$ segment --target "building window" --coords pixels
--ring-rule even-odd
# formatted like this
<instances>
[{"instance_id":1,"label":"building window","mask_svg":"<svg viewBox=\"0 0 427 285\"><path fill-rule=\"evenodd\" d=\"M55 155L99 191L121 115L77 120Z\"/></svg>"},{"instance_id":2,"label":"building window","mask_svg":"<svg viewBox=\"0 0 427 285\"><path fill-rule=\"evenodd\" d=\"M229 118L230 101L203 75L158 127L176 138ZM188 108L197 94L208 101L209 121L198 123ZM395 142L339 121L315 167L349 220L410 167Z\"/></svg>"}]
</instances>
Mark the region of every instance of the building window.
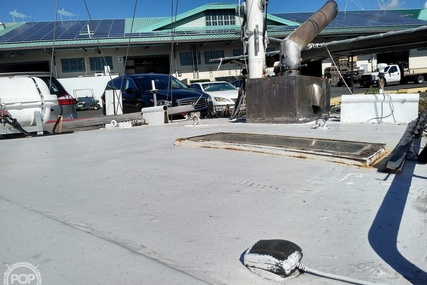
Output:
<instances>
[{"instance_id":1,"label":"building window","mask_svg":"<svg viewBox=\"0 0 427 285\"><path fill-rule=\"evenodd\" d=\"M110 67L110 70L113 69L112 57L111 56L107 56L106 58L105 56L105 62L103 57L91 57L89 58L90 66L90 70L93 71L104 71L104 66L107 65Z\"/></svg>"},{"instance_id":2,"label":"building window","mask_svg":"<svg viewBox=\"0 0 427 285\"><path fill-rule=\"evenodd\" d=\"M210 59L219 58L225 57L224 56L224 51L206 51L204 52L205 64L218 64L218 62L210 62Z\"/></svg>"},{"instance_id":3,"label":"building window","mask_svg":"<svg viewBox=\"0 0 427 285\"><path fill-rule=\"evenodd\" d=\"M180 53L180 61L182 66L187 66L200 65L201 63L201 61L200 52L195 53L191 52L183 52L185 53Z\"/></svg>"},{"instance_id":4,"label":"building window","mask_svg":"<svg viewBox=\"0 0 427 285\"><path fill-rule=\"evenodd\" d=\"M235 49L237 50L233 50L233 56L238 56L243 55L243 49Z\"/></svg>"},{"instance_id":5,"label":"building window","mask_svg":"<svg viewBox=\"0 0 427 285\"><path fill-rule=\"evenodd\" d=\"M61 59L61 63L63 72L84 72L85 70L84 58L71 58L69 59Z\"/></svg>"},{"instance_id":6,"label":"building window","mask_svg":"<svg viewBox=\"0 0 427 285\"><path fill-rule=\"evenodd\" d=\"M218 26L231 25L235 25L235 11L233 10L209 10L211 11L206 11L205 16L206 22L206 26Z\"/></svg>"}]
</instances>

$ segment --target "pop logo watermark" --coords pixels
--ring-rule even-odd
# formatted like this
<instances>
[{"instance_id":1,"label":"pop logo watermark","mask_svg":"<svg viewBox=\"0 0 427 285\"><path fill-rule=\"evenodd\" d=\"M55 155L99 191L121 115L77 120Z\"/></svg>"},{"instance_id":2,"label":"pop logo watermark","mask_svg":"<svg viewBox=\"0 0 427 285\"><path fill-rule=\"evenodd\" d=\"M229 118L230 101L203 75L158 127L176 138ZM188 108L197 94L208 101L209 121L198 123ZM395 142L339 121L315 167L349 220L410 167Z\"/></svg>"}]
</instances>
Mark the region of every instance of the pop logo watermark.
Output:
<instances>
[{"instance_id":1,"label":"pop logo watermark","mask_svg":"<svg viewBox=\"0 0 427 285\"><path fill-rule=\"evenodd\" d=\"M20 284L33 285L42 285L42 280L41 275L39 271L36 266L32 265L31 263L23 262L19 262L10 266L6 265L8 268L4 274L4 285L16 285Z\"/></svg>"}]
</instances>

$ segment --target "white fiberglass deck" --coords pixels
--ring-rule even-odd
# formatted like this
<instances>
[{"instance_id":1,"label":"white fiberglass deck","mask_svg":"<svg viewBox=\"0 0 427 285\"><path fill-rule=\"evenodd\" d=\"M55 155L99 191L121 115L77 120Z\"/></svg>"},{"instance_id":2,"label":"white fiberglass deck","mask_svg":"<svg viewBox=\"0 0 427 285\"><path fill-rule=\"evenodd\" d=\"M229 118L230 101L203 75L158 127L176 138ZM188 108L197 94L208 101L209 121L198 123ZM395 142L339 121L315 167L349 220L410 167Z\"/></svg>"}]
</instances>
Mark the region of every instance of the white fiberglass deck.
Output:
<instances>
[{"instance_id":1,"label":"white fiberglass deck","mask_svg":"<svg viewBox=\"0 0 427 285\"><path fill-rule=\"evenodd\" d=\"M124 129L104 129L53 136L21 139L0 140L1 156L0 220L2 228L0 254L3 275L9 266L18 262L27 262L37 266L45 284L279 284L261 278L244 267L239 260L241 254L260 239L287 239L301 246L304 255L302 262L312 268L357 279L384 284L421 284L427 280L426 245L426 196L427 166L407 161L402 172L397 174L379 173L376 169L320 160L232 150L174 146L175 139L219 132L236 132L384 143L389 151L393 149L406 129L406 125L328 123L329 129L311 129L311 125L250 124L231 122L226 119L202 120L199 126L187 121L167 125L143 126ZM294 279L286 280L286 284L342 284L335 281L307 274L302 274Z\"/></svg>"}]
</instances>

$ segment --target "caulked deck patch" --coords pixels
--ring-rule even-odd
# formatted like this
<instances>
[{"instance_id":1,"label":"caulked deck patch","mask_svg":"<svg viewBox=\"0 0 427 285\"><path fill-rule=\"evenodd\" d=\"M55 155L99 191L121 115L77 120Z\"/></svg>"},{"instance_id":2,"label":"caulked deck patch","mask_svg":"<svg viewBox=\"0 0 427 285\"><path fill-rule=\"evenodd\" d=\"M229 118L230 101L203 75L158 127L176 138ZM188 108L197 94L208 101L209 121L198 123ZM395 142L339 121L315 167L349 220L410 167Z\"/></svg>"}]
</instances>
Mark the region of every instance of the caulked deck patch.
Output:
<instances>
[{"instance_id":1,"label":"caulked deck patch","mask_svg":"<svg viewBox=\"0 0 427 285\"><path fill-rule=\"evenodd\" d=\"M248 151L291 156L295 157L321 159L337 162L362 166L370 166L386 153L385 144L326 139L263 134L241 133L232 133L221 132L177 139L174 145L178 145L233 150Z\"/></svg>"}]
</instances>

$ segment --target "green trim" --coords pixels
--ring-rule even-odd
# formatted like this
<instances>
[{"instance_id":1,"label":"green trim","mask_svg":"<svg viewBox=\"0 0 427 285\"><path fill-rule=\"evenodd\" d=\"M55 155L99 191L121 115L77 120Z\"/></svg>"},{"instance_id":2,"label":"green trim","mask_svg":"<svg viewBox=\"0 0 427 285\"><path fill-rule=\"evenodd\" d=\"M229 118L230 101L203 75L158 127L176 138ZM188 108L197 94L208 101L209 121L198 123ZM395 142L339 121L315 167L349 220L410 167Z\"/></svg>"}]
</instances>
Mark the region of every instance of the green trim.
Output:
<instances>
[{"instance_id":1,"label":"green trim","mask_svg":"<svg viewBox=\"0 0 427 285\"><path fill-rule=\"evenodd\" d=\"M289 26L297 26L301 25L301 23L284 19L270 14L267 14L267 20L273 21L275 22Z\"/></svg>"},{"instance_id":2,"label":"green trim","mask_svg":"<svg viewBox=\"0 0 427 285\"><path fill-rule=\"evenodd\" d=\"M420 10L418 17L419 20L427 21L427 9L422 9L424 10Z\"/></svg>"},{"instance_id":3,"label":"green trim","mask_svg":"<svg viewBox=\"0 0 427 285\"><path fill-rule=\"evenodd\" d=\"M133 20L130 18L125 19L125 33L135 33L139 32L144 29L144 28L149 26L156 25L159 23L163 22L167 19L170 19L166 17L158 17L156 18L136 18Z\"/></svg>"}]
</instances>

